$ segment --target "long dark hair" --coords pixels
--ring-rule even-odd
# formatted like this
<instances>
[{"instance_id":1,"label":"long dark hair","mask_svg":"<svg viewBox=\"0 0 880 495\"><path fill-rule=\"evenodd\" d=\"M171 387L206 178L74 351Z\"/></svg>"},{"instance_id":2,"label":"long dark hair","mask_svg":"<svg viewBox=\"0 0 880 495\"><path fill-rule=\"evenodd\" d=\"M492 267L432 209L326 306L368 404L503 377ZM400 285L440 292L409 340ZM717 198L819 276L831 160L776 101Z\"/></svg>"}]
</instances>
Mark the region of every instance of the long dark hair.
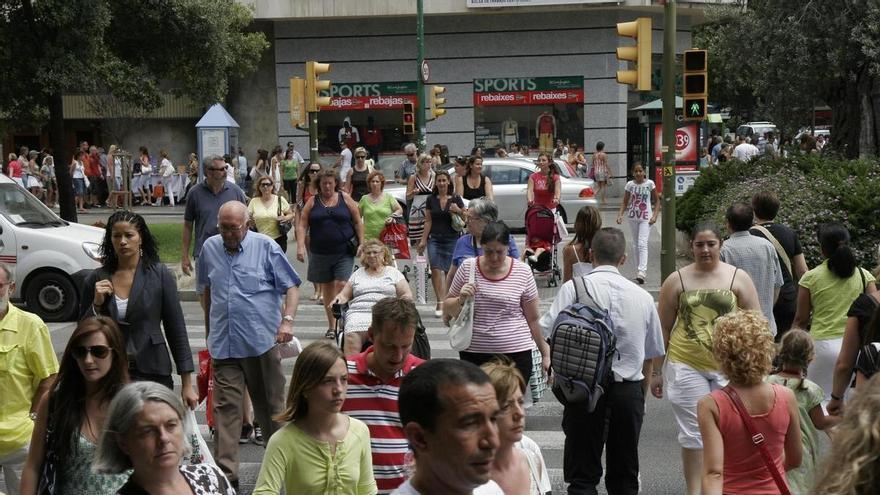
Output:
<instances>
[{"instance_id":1,"label":"long dark hair","mask_svg":"<svg viewBox=\"0 0 880 495\"><path fill-rule=\"evenodd\" d=\"M823 255L827 257L827 265L829 270L838 277L846 279L853 275L857 267L857 261L853 252L849 244L850 239L850 235L847 229L842 225L838 223L827 223L819 226L818 239Z\"/></svg>"},{"instance_id":2,"label":"long dark hair","mask_svg":"<svg viewBox=\"0 0 880 495\"><path fill-rule=\"evenodd\" d=\"M104 267L112 273L116 271L119 261L112 242L112 229L116 222L128 222L136 228L141 238L141 262L147 267L151 266L159 262L159 258L156 241L147 226L143 217L137 213L125 211L117 211L110 216L105 227L105 233L101 247L101 252L104 258Z\"/></svg>"},{"instance_id":3,"label":"long dark hair","mask_svg":"<svg viewBox=\"0 0 880 495\"><path fill-rule=\"evenodd\" d=\"M111 318L103 316L85 318L77 326L70 338L61 359L57 376L53 387L48 395L48 419L47 426L51 434L51 447L60 461L65 462L76 450L76 439L85 415L86 391L86 383L72 351L88 336L99 332L105 335L114 360L108 372L97 385L97 394L100 399L108 403L129 380L127 355L125 349L125 340L117 325Z\"/></svg>"},{"instance_id":4,"label":"long dark hair","mask_svg":"<svg viewBox=\"0 0 880 495\"><path fill-rule=\"evenodd\" d=\"M582 250L579 257L586 261L592 241L594 235L602 226L601 212L594 206L589 205L582 207L578 212L574 224L574 238L567 244L575 249L576 244L581 244Z\"/></svg>"}]
</instances>

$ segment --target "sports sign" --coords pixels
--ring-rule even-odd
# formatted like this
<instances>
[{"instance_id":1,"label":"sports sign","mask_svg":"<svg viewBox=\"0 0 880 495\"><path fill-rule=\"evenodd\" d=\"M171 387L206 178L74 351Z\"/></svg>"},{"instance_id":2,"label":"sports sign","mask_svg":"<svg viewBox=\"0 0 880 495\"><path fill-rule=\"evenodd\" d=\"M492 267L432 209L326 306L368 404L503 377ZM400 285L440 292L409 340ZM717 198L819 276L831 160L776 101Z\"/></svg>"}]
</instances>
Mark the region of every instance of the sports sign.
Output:
<instances>
[{"instance_id":1,"label":"sports sign","mask_svg":"<svg viewBox=\"0 0 880 495\"><path fill-rule=\"evenodd\" d=\"M583 76L564 76L556 77L474 79L474 106L507 106L550 105L560 103L582 103L584 99Z\"/></svg>"}]
</instances>

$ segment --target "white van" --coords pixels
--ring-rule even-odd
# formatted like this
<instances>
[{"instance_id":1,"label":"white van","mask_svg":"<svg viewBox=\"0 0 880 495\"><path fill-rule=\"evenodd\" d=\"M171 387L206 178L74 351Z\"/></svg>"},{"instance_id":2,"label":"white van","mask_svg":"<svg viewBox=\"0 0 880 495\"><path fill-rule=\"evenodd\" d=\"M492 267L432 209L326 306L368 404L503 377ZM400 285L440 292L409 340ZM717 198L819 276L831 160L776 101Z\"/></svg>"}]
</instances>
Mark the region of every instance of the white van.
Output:
<instances>
[{"instance_id":1,"label":"white van","mask_svg":"<svg viewBox=\"0 0 880 495\"><path fill-rule=\"evenodd\" d=\"M37 314L46 321L68 321L77 317L83 280L90 271L100 266L100 247L104 234L104 229L68 222L59 217L38 199L5 175L0 175L0 261L10 267L15 274L16 290L11 296L12 302L25 302L27 310Z\"/></svg>"}]
</instances>

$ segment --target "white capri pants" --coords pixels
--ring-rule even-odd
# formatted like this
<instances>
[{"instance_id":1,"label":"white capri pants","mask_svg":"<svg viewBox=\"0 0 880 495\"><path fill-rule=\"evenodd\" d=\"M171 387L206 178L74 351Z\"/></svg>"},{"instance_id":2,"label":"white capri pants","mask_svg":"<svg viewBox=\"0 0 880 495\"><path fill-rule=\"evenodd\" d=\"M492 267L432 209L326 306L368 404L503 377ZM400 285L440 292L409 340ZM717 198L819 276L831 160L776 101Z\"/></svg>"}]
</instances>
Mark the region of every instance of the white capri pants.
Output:
<instances>
[{"instance_id":1,"label":"white capri pants","mask_svg":"<svg viewBox=\"0 0 880 495\"><path fill-rule=\"evenodd\" d=\"M833 383L833 376L837 358L841 348L843 337L824 340L815 340L814 345L815 357L808 367L808 378L822 388L824 392L824 398L822 404L823 410L831 398ZM847 384L847 392L849 389L849 384Z\"/></svg>"},{"instance_id":2,"label":"white capri pants","mask_svg":"<svg viewBox=\"0 0 880 495\"><path fill-rule=\"evenodd\" d=\"M714 390L719 389L727 385L728 381L720 371L699 371L686 364L667 361L664 365L664 384L665 392L673 408L673 412L679 428L678 440L682 448L688 449L701 450L703 446L697 418L697 404L700 399Z\"/></svg>"}]
</instances>

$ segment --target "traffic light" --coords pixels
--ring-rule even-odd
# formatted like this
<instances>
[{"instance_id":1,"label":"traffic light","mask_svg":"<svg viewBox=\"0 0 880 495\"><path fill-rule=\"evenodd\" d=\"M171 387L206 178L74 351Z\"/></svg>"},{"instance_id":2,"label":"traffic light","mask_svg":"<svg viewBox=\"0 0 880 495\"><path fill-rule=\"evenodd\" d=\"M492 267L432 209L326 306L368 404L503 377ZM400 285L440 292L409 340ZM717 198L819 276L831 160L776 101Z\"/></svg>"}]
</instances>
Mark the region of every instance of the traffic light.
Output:
<instances>
[{"instance_id":1,"label":"traffic light","mask_svg":"<svg viewBox=\"0 0 880 495\"><path fill-rule=\"evenodd\" d=\"M430 91L430 112L433 119L437 119L446 113L446 110L441 106L445 104L446 99L438 96L445 93L446 89L441 86L431 86Z\"/></svg>"},{"instance_id":2,"label":"traffic light","mask_svg":"<svg viewBox=\"0 0 880 495\"><path fill-rule=\"evenodd\" d=\"M296 127L308 123L305 107L305 81L301 78L295 77L290 79L290 122L292 127Z\"/></svg>"},{"instance_id":3,"label":"traffic light","mask_svg":"<svg viewBox=\"0 0 880 495\"><path fill-rule=\"evenodd\" d=\"M413 102L405 102L403 105L403 133L407 135L411 135L415 134L414 106Z\"/></svg>"},{"instance_id":4,"label":"traffic light","mask_svg":"<svg viewBox=\"0 0 880 495\"><path fill-rule=\"evenodd\" d=\"M307 112L315 112L319 111L319 107L330 105L330 97L319 96L321 91L329 90L331 83L327 80L318 80L319 75L330 71L330 64L313 61L306 61L306 108Z\"/></svg>"},{"instance_id":5,"label":"traffic light","mask_svg":"<svg viewBox=\"0 0 880 495\"><path fill-rule=\"evenodd\" d=\"M634 85L638 91L651 91L652 55L652 18L642 17L633 21L617 23L617 34L621 36L635 38L636 46L617 47L616 54L619 61L628 61L633 62L635 70L618 70L616 75L617 83Z\"/></svg>"},{"instance_id":6,"label":"traffic light","mask_svg":"<svg viewBox=\"0 0 880 495\"><path fill-rule=\"evenodd\" d=\"M707 71L707 50L693 49L684 51L683 96L684 120L705 120L707 113L708 84Z\"/></svg>"}]
</instances>

